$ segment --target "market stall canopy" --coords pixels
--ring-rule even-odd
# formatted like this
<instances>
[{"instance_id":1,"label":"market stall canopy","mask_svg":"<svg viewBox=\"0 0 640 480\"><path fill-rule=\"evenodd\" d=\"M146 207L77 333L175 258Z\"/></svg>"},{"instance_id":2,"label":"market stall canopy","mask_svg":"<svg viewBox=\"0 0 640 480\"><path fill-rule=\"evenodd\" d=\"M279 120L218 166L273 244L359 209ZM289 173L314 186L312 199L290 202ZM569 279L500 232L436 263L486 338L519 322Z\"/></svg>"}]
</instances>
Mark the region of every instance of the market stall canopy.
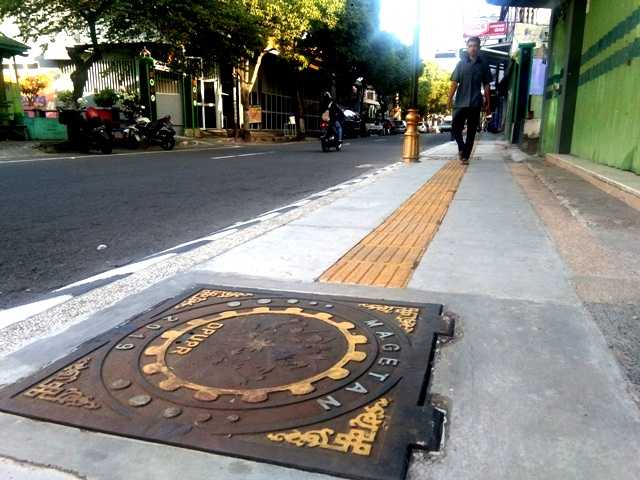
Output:
<instances>
[{"instance_id":1,"label":"market stall canopy","mask_svg":"<svg viewBox=\"0 0 640 480\"><path fill-rule=\"evenodd\" d=\"M547 8L554 8L563 2L560 0L486 0L489 4L501 6L520 7Z\"/></svg>"},{"instance_id":2,"label":"market stall canopy","mask_svg":"<svg viewBox=\"0 0 640 480\"><path fill-rule=\"evenodd\" d=\"M28 46L22 43L12 39L1 33L0 34L0 58L8 58L12 57L16 55L24 55L29 48Z\"/></svg>"}]
</instances>

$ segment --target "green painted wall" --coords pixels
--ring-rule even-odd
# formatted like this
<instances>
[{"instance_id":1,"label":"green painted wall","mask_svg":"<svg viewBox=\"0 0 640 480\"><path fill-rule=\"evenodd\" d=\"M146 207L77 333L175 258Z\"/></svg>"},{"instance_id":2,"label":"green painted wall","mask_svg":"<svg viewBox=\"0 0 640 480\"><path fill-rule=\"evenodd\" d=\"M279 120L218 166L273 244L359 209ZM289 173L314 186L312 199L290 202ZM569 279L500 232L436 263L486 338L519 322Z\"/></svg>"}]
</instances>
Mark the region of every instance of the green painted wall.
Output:
<instances>
[{"instance_id":1,"label":"green painted wall","mask_svg":"<svg viewBox=\"0 0 640 480\"><path fill-rule=\"evenodd\" d=\"M593 161L640 174L640 0L591 0L590 9L586 16L582 61L572 141L572 154Z\"/></svg>"},{"instance_id":2,"label":"green painted wall","mask_svg":"<svg viewBox=\"0 0 640 480\"><path fill-rule=\"evenodd\" d=\"M559 17L552 31L550 63L548 69L548 79L545 89L545 94L543 118L543 129L541 135L541 148L544 153L554 152L558 140L559 130L558 126L560 115L559 109L560 97L564 89L564 72L563 68L566 60L568 37L568 25L566 17ZM560 92L554 90L553 86L560 84Z\"/></svg>"},{"instance_id":3,"label":"green painted wall","mask_svg":"<svg viewBox=\"0 0 640 480\"><path fill-rule=\"evenodd\" d=\"M533 112L533 119L537 119L541 118L543 100L543 96L539 95L531 95L530 98L529 110Z\"/></svg>"}]
</instances>

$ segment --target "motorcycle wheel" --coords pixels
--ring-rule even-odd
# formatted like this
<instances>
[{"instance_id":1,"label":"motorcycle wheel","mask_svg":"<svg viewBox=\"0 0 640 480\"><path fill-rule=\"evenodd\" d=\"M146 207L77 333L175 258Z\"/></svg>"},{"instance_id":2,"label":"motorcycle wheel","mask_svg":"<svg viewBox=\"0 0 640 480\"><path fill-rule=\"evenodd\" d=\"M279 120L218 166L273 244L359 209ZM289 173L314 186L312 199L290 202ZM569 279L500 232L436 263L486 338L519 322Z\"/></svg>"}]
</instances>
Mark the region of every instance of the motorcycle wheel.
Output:
<instances>
[{"instance_id":1,"label":"motorcycle wheel","mask_svg":"<svg viewBox=\"0 0 640 480\"><path fill-rule=\"evenodd\" d=\"M104 154L111 154L113 149L111 141L103 140L100 145L100 151Z\"/></svg>"},{"instance_id":2,"label":"motorcycle wheel","mask_svg":"<svg viewBox=\"0 0 640 480\"><path fill-rule=\"evenodd\" d=\"M139 148L140 144L140 141L134 136L128 136L126 144L127 148L132 149L134 150Z\"/></svg>"},{"instance_id":3,"label":"motorcycle wheel","mask_svg":"<svg viewBox=\"0 0 640 480\"><path fill-rule=\"evenodd\" d=\"M161 143L161 148L165 150L172 150L175 146L175 138L173 137L169 137L164 139L163 139Z\"/></svg>"}]
</instances>

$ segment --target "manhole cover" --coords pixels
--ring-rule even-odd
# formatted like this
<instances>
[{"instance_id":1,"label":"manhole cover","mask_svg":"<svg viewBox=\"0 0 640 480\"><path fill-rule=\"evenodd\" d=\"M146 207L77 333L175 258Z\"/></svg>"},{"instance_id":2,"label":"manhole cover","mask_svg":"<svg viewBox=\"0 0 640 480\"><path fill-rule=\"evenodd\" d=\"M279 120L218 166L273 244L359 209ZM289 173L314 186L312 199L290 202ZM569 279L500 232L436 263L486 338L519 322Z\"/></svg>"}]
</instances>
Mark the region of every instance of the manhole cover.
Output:
<instances>
[{"instance_id":1,"label":"manhole cover","mask_svg":"<svg viewBox=\"0 0 640 480\"><path fill-rule=\"evenodd\" d=\"M439 305L398 303L281 292L206 287L183 299L169 301L155 309L82 345L78 351L40 373L0 392L0 410L44 420L120 435L345 476L370 479L403 478L411 446L430 449L438 447L441 418L439 412L425 402L432 352L437 334L449 335L453 326L442 321Z\"/></svg>"}]
</instances>

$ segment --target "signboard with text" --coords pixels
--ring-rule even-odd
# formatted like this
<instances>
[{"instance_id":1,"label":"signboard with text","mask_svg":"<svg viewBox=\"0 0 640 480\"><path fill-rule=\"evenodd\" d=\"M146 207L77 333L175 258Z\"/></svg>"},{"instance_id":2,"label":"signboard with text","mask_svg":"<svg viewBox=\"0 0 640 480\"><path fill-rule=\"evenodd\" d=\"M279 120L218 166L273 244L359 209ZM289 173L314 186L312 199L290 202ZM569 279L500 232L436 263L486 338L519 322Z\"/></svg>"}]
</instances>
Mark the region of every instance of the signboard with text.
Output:
<instances>
[{"instance_id":1,"label":"signboard with text","mask_svg":"<svg viewBox=\"0 0 640 480\"><path fill-rule=\"evenodd\" d=\"M499 22L490 22L482 23L466 27L463 35L465 39L472 36L477 36L481 38L488 38L503 37L507 35L507 23L501 21Z\"/></svg>"}]
</instances>

